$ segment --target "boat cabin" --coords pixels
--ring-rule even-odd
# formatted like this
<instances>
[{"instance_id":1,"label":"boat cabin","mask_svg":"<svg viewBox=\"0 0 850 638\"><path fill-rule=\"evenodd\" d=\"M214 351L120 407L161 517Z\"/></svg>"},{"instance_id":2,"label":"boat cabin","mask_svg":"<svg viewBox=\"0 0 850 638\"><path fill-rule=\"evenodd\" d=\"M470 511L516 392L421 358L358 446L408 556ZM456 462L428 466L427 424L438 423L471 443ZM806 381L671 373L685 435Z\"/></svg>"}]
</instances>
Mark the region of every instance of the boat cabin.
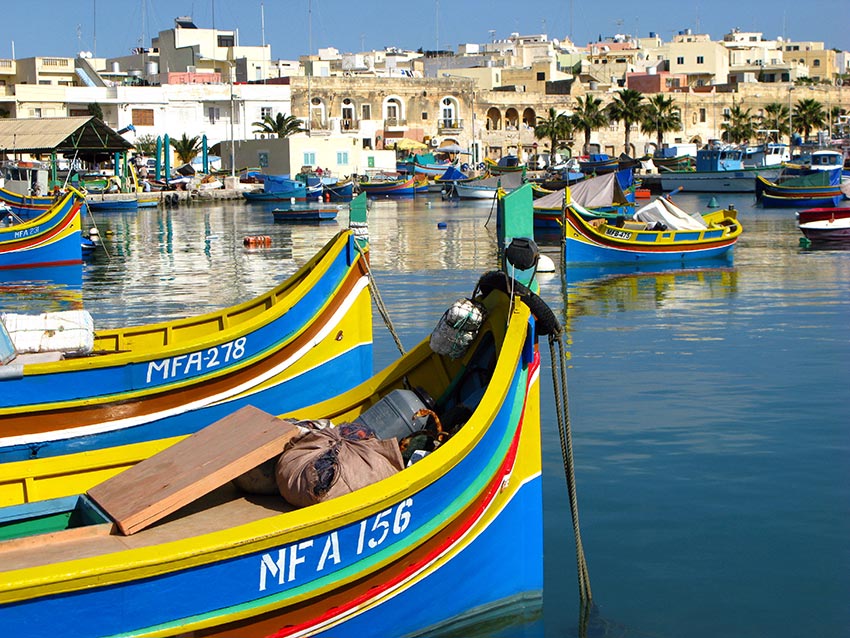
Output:
<instances>
[{"instance_id":1,"label":"boat cabin","mask_svg":"<svg viewBox=\"0 0 850 638\"><path fill-rule=\"evenodd\" d=\"M744 169L743 160L743 150L736 147L713 147L709 148L697 150L696 171L699 172L736 171Z\"/></svg>"}]
</instances>

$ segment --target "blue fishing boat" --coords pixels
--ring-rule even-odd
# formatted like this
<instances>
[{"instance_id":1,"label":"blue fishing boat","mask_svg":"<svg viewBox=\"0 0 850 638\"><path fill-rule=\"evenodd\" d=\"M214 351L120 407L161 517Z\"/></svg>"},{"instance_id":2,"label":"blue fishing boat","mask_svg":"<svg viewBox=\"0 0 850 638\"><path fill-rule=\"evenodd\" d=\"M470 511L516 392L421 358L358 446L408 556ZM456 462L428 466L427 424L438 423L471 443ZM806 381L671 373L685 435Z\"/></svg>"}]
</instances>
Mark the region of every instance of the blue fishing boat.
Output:
<instances>
[{"instance_id":1,"label":"blue fishing boat","mask_svg":"<svg viewBox=\"0 0 850 638\"><path fill-rule=\"evenodd\" d=\"M850 185L842 184L842 168L837 168L830 170L812 171L806 175L792 175L784 177L780 176L777 182L770 181L760 176L756 178L756 198L766 207L787 207L792 208L833 207L838 205L845 196L845 191L850 192Z\"/></svg>"},{"instance_id":2,"label":"blue fishing boat","mask_svg":"<svg viewBox=\"0 0 850 638\"><path fill-rule=\"evenodd\" d=\"M673 171L661 170L661 188L666 191L683 190L693 192L755 192L755 177L759 175L771 180L776 178L782 169L778 166L772 167L746 167L743 163L743 151L740 147L715 145L697 151L696 171L677 170Z\"/></svg>"},{"instance_id":3,"label":"blue fishing boat","mask_svg":"<svg viewBox=\"0 0 850 638\"><path fill-rule=\"evenodd\" d=\"M0 269L11 269L49 267L80 264L82 260L81 209L85 198L77 189L70 188L61 199L57 200L48 208L42 211L40 215L28 220L17 219L13 213L0 222L9 225L0 225Z\"/></svg>"},{"instance_id":4,"label":"blue fishing boat","mask_svg":"<svg viewBox=\"0 0 850 638\"><path fill-rule=\"evenodd\" d=\"M287 413L293 423L249 406L231 414L78 495L0 509L0 624L10 636L200 635L241 637L331 635L341 638L398 635L400 630L433 632L433 628L479 611L540 605L543 582L543 528L538 335L553 329L547 322L536 320L528 305L532 299L501 273L487 273L471 298L483 320L472 327L462 348L436 349L433 335L371 380L325 402ZM242 473L256 466L292 468L292 452L301 453L312 439L345 438L360 449L380 450L380 457L371 456L375 476L344 489L343 480L299 498L297 490L256 493ZM298 424L325 417L336 426L302 435ZM402 406L404 419L381 420L389 406ZM406 417L422 419L422 430L411 430Z\"/></svg>"},{"instance_id":5,"label":"blue fishing boat","mask_svg":"<svg viewBox=\"0 0 850 638\"><path fill-rule=\"evenodd\" d=\"M352 387L371 372L371 315L364 247L351 230L343 230L289 279L257 298L215 312L167 322L106 330L94 330L91 320L79 328L79 339L65 348L22 349L14 359L2 367L0 385L0 464L126 444L144 444L152 440L188 434L217 418L247 404L286 411L328 397L332 388ZM24 322L19 333L9 329L13 342L41 333ZM81 262L79 229L74 239L77 262ZM44 334L56 333L46 326Z\"/></svg>"},{"instance_id":6,"label":"blue fishing boat","mask_svg":"<svg viewBox=\"0 0 850 638\"><path fill-rule=\"evenodd\" d=\"M307 201L308 193L306 182L290 179L288 177L275 175L259 175L263 182L263 188L259 191L246 191L242 193L243 197L249 202L262 202L289 201L293 199L297 201Z\"/></svg>"},{"instance_id":7,"label":"blue fishing boat","mask_svg":"<svg viewBox=\"0 0 850 638\"><path fill-rule=\"evenodd\" d=\"M322 205L315 206L311 204L299 205L298 204L273 209L273 218L275 222L301 222L306 221L315 222L336 220L339 211L338 207Z\"/></svg>"},{"instance_id":8,"label":"blue fishing boat","mask_svg":"<svg viewBox=\"0 0 850 638\"><path fill-rule=\"evenodd\" d=\"M351 200L354 195L354 180L350 177L340 180L327 178L323 178L323 193L325 201L336 202L346 202Z\"/></svg>"},{"instance_id":9,"label":"blue fishing boat","mask_svg":"<svg viewBox=\"0 0 850 638\"><path fill-rule=\"evenodd\" d=\"M564 250L566 263L644 263L696 261L728 257L742 232L742 228L735 210L718 210L703 215L689 214L665 198L657 198L652 202L642 207L629 219L590 219L586 211L576 204L568 204L565 211L566 222Z\"/></svg>"}]
</instances>

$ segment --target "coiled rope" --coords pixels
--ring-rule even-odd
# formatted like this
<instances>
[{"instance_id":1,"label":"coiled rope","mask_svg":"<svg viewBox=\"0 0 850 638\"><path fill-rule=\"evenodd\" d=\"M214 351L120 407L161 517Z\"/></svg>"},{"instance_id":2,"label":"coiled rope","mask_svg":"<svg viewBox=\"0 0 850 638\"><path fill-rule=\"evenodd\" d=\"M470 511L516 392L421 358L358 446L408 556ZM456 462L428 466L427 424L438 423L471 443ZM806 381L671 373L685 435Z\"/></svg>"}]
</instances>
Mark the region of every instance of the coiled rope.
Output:
<instances>
[{"instance_id":1,"label":"coiled rope","mask_svg":"<svg viewBox=\"0 0 850 638\"><path fill-rule=\"evenodd\" d=\"M371 293L376 306L384 321L401 355L406 354L403 346L395 330L379 291L369 264L369 262L363 249L359 242L355 240L354 243L361 257L367 273Z\"/></svg>"},{"instance_id":2,"label":"coiled rope","mask_svg":"<svg viewBox=\"0 0 850 638\"><path fill-rule=\"evenodd\" d=\"M588 569L581 538L574 466L567 386L565 348L562 331L549 335L552 376L561 449L569 495L570 506L575 540L578 572L578 585L582 610L580 616L583 620L580 625L584 624L590 609L592 595Z\"/></svg>"}]
</instances>

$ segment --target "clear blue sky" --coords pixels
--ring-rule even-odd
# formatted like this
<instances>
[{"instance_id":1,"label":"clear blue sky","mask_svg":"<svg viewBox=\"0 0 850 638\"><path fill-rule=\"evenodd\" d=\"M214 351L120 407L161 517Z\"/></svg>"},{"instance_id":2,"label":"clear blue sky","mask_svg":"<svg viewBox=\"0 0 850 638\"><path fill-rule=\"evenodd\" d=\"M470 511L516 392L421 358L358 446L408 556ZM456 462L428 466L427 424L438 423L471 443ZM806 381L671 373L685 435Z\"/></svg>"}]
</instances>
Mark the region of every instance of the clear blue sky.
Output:
<instances>
[{"instance_id":1,"label":"clear blue sky","mask_svg":"<svg viewBox=\"0 0 850 638\"><path fill-rule=\"evenodd\" d=\"M271 44L273 58L294 59L312 49L334 46L344 53L393 46L409 49L456 49L460 43L480 43L508 37L512 32L527 34L546 32L551 39L571 36L578 45L619 33L646 35L652 30L666 40L687 27L718 40L732 28L762 32L767 40L780 36L794 40L823 41L826 47L850 51L849 0L813 0L806 2L788 0L604 1L556 0L552 2L525 3L515 0L421 0L410 2L375 0L263 0L37 0L4 2L0 23L0 58L11 58L13 46L16 58L39 56L74 56L80 50L94 51L98 57L117 57L142 44L149 45L151 37L173 27L175 16L191 15L200 28L238 29L241 45ZM260 28L264 14L265 29Z\"/></svg>"}]
</instances>

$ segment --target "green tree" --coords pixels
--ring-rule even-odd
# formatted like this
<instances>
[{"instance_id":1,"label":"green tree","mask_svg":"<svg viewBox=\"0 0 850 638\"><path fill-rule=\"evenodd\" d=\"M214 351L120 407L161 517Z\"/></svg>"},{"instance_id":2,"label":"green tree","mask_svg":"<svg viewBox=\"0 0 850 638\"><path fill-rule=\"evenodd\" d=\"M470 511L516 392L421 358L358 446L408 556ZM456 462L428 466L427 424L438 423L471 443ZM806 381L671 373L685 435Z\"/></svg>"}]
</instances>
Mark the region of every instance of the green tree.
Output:
<instances>
[{"instance_id":1,"label":"green tree","mask_svg":"<svg viewBox=\"0 0 850 638\"><path fill-rule=\"evenodd\" d=\"M189 163L201 153L201 137L195 136L190 138L184 133L180 139L171 138L170 143L178 159L185 164Z\"/></svg>"},{"instance_id":2,"label":"green tree","mask_svg":"<svg viewBox=\"0 0 850 638\"><path fill-rule=\"evenodd\" d=\"M661 93L658 93L649 98L641 124L641 129L644 133L657 134L657 146L660 150L663 145L664 133L681 130L682 124L678 110L674 108L674 101L672 97L668 97Z\"/></svg>"},{"instance_id":3,"label":"green tree","mask_svg":"<svg viewBox=\"0 0 850 638\"><path fill-rule=\"evenodd\" d=\"M539 139L549 138L551 144L550 149L550 162L554 163L555 159L554 157L558 150L566 146L566 141L572 136L573 128L570 118L565 113L557 113L554 108L550 107L548 112L549 118L538 118L534 131L535 137Z\"/></svg>"},{"instance_id":4,"label":"green tree","mask_svg":"<svg viewBox=\"0 0 850 638\"><path fill-rule=\"evenodd\" d=\"M641 123L645 109L644 96L641 92L631 89L623 89L617 93L612 102L608 104L607 109L608 118L613 121L619 121L623 123L625 129L624 136L624 150L628 155L631 151L630 138L632 125Z\"/></svg>"},{"instance_id":5,"label":"green tree","mask_svg":"<svg viewBox=\"0 0 850 638\"><path fill-rule=\"evenodd\" d=\"M760 126L765 129L778 131L778 137L785 135L789 132L788 123L789 110L787 105L779 102L774 102L767 104L764 108L764 113L761 117Z\"/></svg>"},{"instance_id":6,"label":"green tree","mask_svg":"<svg viewBox=\"0 0 850 638\"><path fill-rule=\"evenodd\" d=\"M137 137L134 143L135 149L141 154L147 156L154 156L156 152L156 137L150 134L146 134Z\"/></svg>"},{"instance_id":7,"label":"green tree","mask_svg":"<svg viewBox=\"0 0 850 638\"><path fill-rule=\"evenodd\" d=\"M291 115L287 116L282 113L278 112L274 119L271 115L266 115L263 120L253 123L255 133L259 133L277 136L279 138L285 138L300 132L306 131L303 125L303 121Z\"/></svg>"},{"instance_id":8,"label":"green tree","mask_svg":"<svg viewBox=\"0 0 850 638\"><path fill-rule=\"evenodd\" d=\"M589 154L590 140L592 131L602 127L608 123L608 119L606 114L602 107L602 99L591 96L585 98L577 97L577 106L572 115L572 121L574 128L583 131L584 137L583 154Z\"/></svg>"},{"instance_id":9,"label":"green tree","mask_svg":"<svg viewBox=\"0 0 850 638\"><path fill-rule=\"evenodd\" d=\"M102 108L100 104L96 103L90 103L87 105L87 109L90 115L96 117L102 121L104 121L104 117Z\"/></svg>"},{"instance_id":10,"label":"green tree","mask_svg":"<svg viewBox=\"0 0 850 638\"><path fill-rule=\"evenodd\" d=\"M794 108L793 115L793 122L794 130L804 133L804 140L808 141L812 130L822 128L826 122L826 113L822 104L816 100L810 98L806 98L798 101Z\"/></svg>"},{"instance_id":11,"label":"green tree","mask_svg":"<svg viewBox=\"0 0 850 638\"><path fill-rule=\"evenodd\" d=\"M721 138L726 142L737 143L747 142L755 136L755 120L750 108L745 109L740 105L735 104L730 109L728 113L724 114L724 121L720 124L723 131Z\"/></svg>"}]
</instances>

